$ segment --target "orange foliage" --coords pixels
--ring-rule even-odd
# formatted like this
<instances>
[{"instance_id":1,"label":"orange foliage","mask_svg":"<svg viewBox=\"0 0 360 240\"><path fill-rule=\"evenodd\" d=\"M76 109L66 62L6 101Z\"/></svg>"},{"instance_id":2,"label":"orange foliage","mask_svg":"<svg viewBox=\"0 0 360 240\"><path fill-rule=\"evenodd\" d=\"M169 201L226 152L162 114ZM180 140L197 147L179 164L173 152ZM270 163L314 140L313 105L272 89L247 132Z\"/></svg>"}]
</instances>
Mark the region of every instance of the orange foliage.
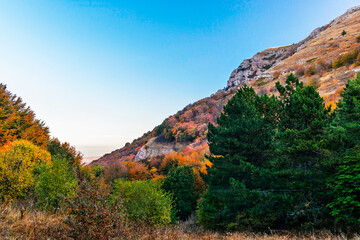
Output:
<instances>
[{"instance_id":1,"label":"orange foliage","mask_svg":"<svg viewBox=\"0 0 360 240\"><path fill-rule=\"evenodd\" d=\"M1 101L0 106L0 113L1 117L0 122L0 145L20 139L27 140L38 146L42 147L46 147L47 143L49 139L49 130L42 121L35 119L35 113L28 107L23 103L21 98L13 94L6 89L6 85L0 84L0 97Z\"/></svg>"},{"instance_id":2,"label":"orange foliage","mask_svg":"<svg viewBox=\"0 0 360 240\"><path fill-rule=\"evenodd\" d=\"M195 176L194 187L196 192L204 192L205 190L205 183L203 179L201 177L199 171L198 171L194 169L193 168L194 176Z\"/></svg>"},{"instance_id":3,"label":"orange foliage","mask_svg":"<svg viewBox=\"0 0 360 240\"><path fill-rule=\"evenodd\" d=\"M207 165L211 166L211 163L205 158L205 154L209 154L208 146L206 142L202 142L204 143L198 145L194 144L196 146L187 146L180 152L173 152L166 154L164 159L160 165L159 170L163 172L167 172L171 167L187 165L191 166L198 171L203 172L201 173L206 173L206 167Z\"/></svg>"},{"instance_id":4,"label":"orange foliage","mask_svg":"<svg viewBox=\"0 0 360 240\"><path fill-rule=\"evenodd\" d=\"M129 162L128 161L127 166L129 169L129 180L133 180L131 181L138 180L146 180L150 178L151 178L151 174L148 169L143 163L137 162Z\"/></svg>"},{"instance_id":5,"label":"orange foliage","mask_svg":"<svg viewBox=\"0 0 360 240\"><path fill-rule=\"evenodd\" d=\"M276 79L278 79L280 75L280 72L279 71L275 71L273 74L273 78Z\"/></svg>"}]
</instances>

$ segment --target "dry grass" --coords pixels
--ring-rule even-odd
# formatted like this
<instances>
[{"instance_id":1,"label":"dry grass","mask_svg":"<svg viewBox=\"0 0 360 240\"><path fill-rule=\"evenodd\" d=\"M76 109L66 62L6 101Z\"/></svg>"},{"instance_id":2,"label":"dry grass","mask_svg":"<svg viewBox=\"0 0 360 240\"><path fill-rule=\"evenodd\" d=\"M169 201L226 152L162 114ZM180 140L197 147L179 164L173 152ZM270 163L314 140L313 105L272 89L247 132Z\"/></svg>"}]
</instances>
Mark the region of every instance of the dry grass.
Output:
<instances>
[{"instance_id":1,"label":"dry grass","mask_svg":"<svg viewBox=\"0 0 360 240\"><path fill-rule=\"evenodd\" d=\"M288 232L271 232L262 234L258 233L245 232L223 233L203 230L197 226L193 223L182 223L177 225L164 227L157 227L134 224L128 231L128 239L141 240L177 240L198 239L211 240L215 239L228 240L256 240L283 240L287 239L302 240L308 239L313 240L327 239L331 240L339 239L337 240L349 239L344 235L334 235L330 232L322 231L309 234L299 234ZM29 208L28 209L8 204L2 204L0 207L0 239L74 239L70 237L71 229L62 222L62 217L58 215L54 215ZM351 239L360 239L360 236L358 236Z\"/></svg>"},{"instance_id":2,"label":"dry grass","mask_svg":"<svg viewBox=\"0 0 360 240\"><path fill-rule=\"evenodd\" d=\"M68 237L70 230L62 221L60 215L51 215L45 212L30 209L25 207L17 206L9 204L0 204L0 239L71 239Z\"/></svg>"},{"instance_id":3,"label":"dry grass","mask_svg":"<svg viewBox=\"0 0 360 240\"><path fill-rule=\"evenodd\" d=\"M209 240L216 240L214 239L226 240L283 240L287 239L302 240L308 239L313 240L324 240L322 239L340 240L349 239L344 235L335 235L329 232L321 231L309 234L298 234L284 231L279 233L262 233L264 234L257 233L245 232L223 233L202 230L199 228L189 228L186 226L181 224L174 226L170 227L156 228L152 227L147 228L143 227L133 228L137 230L132 232L131 239L148 240L154 239L165 240L171 240L175 239L184 240L191 239L198 240L202 239ZM360 236L358 236L351 239L360 239Z\"/></svg>"}]
</instances>

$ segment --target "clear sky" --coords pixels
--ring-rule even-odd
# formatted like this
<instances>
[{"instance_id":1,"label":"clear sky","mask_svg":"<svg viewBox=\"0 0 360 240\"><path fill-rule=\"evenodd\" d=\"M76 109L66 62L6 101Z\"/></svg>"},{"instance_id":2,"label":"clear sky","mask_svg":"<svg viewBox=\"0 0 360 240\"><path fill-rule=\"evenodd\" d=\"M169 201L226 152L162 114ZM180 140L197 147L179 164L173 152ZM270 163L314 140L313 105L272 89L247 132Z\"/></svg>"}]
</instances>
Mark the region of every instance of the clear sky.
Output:
<instances>
[{"instance_id":1,"label":"clear sky","mask_svg":"<svg viewBox=\"0 0 360 240\"><path fill-rule=\"evenodd\" d=\"M190 103L210 95L225 86L231 71L239 65L241 61L268 47L292 44L303 39L315 28L324 25L353 6L360 4L359 0L219 0L146 1L128 0L120 1L10 0L1 0L0 8L0 82L7 84L9 90L22 98L49 127L52 135L75 146L86 156L99 156L121 147L128 142L159 125L166 117L175 113Z\"/></svg>"}]
</instances>

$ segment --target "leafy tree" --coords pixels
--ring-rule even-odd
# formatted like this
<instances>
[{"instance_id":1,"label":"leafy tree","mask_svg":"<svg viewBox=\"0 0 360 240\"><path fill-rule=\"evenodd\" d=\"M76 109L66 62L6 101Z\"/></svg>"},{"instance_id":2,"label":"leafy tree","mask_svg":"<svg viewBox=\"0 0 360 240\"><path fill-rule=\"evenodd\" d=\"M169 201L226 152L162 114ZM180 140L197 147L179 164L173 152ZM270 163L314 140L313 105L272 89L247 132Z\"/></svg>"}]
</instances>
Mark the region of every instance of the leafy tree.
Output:
<instances>
[{"instance_id":1,"label":"leafy tree","mask_svg":"<svg viewBox=\"0 0 360 240\"><path fill-rule=\"evenodd\" d=\"M47 145L47 149L50 153L52 156L61 158L65 160L69 163L70 166L75 165L73 166L78 165L81 163L82 155L80 152L75 149L75 147L71 146L69 143L65 142L66 143L62 143L56 138L54 138L49 141Z\"/></svg>"},{"instance_id":2,"label":"leafy tree","mask_svg":"<svg viewBox=\"0 0 360 240\"><path fill-rule=\"evenodd\" d=\"M353 231L360 228L360 149L357 145L345 158L342 164L338 168L338 170L335 176L330 183L333 187L332 193L333 197L333 201L329 205L332 214L336 220L342 227L346 227Z\"/></svg>"},{"instance_id":3,"label":"leafy tree","mask_svg":"<svg viewBox=\"0 0 360 240\"><path fill-rule=\"evenodd\" d=\"M6 89L6 85L0 84L0 146L4 145L5 143L14 141L20 139L28 140L35 144L35 145L45 147L49 138L49 130L42 121L35 119L35 115L33 111L23 103L21 98L13 94Z\"/></svg>"},{"instance_id":4,"label":"leafy tree","mask_svg":"<svg viewBox=\"0 0 360 240\"><path fill-rule=\"evenodd\" d=\"M199 193L196 192L194 187L195 181L195 176L193 170L191 166L180 166L182 167L171 168L169 172L164 181L163 186L164 189L172 194L174 198L174 202L177 210L177 215L180 219L185 220L195 211L197 205L197 201L199 197Z\"/></svg>"},{"instance_id":5,"label":"leafy tree","mask_svg":"<svg viewBox=\"0 0 360 240\"><path fill-rule=\"evenodd\" d=\"M50 163L42 165L38 170L39 174L36 179L35 188L35 192L38 197L38 204L42 209L51 210L55 210L61 206L62 201L66 198L73 198L76 193L77 182L75 178L75 173L70 169L68 161L60 157L54 157Z\"/></svg>"},{"instance_id":6,"label":"leafy tree","mask_svg":"<svg viewBox=\"0 0 360 240\"><path fill-rule=\"evenodd\" d=\"M50 154L46 151L25 140L18 140L7 144L0 149L0 199L7 201L9 201L25 197L28 192L34 187L35 179L34 177L37 167L43 164L50 162Z\"/></svg>"}]
</instances>

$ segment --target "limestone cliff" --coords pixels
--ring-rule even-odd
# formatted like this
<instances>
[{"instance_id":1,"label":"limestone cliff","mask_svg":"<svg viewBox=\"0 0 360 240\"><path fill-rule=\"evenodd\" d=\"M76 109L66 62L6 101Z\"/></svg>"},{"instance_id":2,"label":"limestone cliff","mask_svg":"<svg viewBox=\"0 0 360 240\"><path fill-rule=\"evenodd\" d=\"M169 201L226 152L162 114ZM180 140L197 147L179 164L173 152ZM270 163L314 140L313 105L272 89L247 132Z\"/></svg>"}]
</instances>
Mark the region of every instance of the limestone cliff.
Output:
<instances>
[{"instance_id":1,"label":"limestone cliff","mask_svg":"<svg viewBox=\"0 0 360 240\"><path fill-rule=\"evenodd\" d=\"M354 13L360 10L360 5L350 9L344 14L333 20L328 24L324 26L318 28L311 32L311 34L305 39L297 43L288 46L271 48L265 50L254 55L252 58L244 60L239 67L234 70L231 74L227 83L226 89L232 88L242 84L247 83L252 80L257 80L262 78L269 79L273 77L274 72L271 68L275 66L280 62L284 60L298 52L308 46L309 43L320 35L327 29L333 27L342 23L352 17Z\"/></svg>"}]
</instances>

